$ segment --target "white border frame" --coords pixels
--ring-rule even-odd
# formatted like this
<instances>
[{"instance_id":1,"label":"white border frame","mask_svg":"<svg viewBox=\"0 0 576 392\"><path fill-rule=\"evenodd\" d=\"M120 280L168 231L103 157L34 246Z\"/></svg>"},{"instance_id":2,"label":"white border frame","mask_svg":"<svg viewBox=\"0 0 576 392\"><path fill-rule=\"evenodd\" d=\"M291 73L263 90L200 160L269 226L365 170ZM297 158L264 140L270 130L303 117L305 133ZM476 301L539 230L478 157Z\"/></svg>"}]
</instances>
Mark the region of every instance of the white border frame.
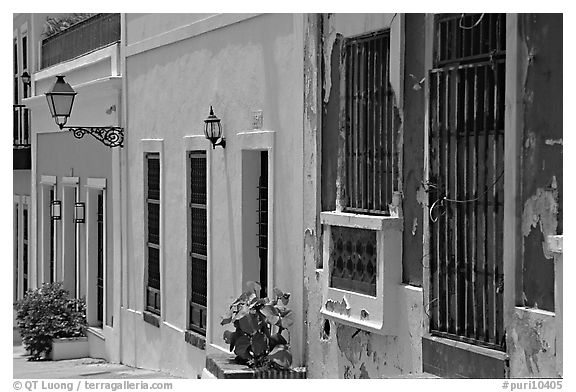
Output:
<instances>
[{"instance_id":1,"label":"white border frame","mask_svg":"<svg viewBox=\"0 0 576 392\"><path fill-rule=\"evenodd\" d=\"M188 331L192 333L197 334L196 332L188 329L190 317L189 310L189 304L191 292L189 279L191 275L190 266L190 241L188 233L191 233L189 204L190 202L190 179L191 181L189 154L193 151L206 151L206 186L207 192L206 199L207 241L207 299L206 332L205 337L207 345L212 342L212 321L213 301L212 290L214 286L212 284L212 229L211 225L212 217L211 199L212 191L212 166L211 162L213 154L211 142L206 139L204 135L189 135L183 137L185 168L186 177L185 181L186 185L186 197L185 204L187 233L186 248L186 278L185 325L181 332ZM173 328L178 329L172 326L165 322L168 325Z\"/></svg>"},{"instance_id":2,"label":"white border frame","mask_svg":"<svg viewBox=\"0 0 576 392\"><path fill-rule=\"evenodd\" d=\"M86 205L85 210L89 211L90 205L94 198L90 196L90 191L101 191L103 195L103 246L104 250L103 259L103 275L104 279L103 294L103 324L102 328L109 325L107 321L108 279L107 274L108 252L108 239L107 241L108 232L107 228L108 222L108 210L106 178L87 178L84 186ZM90 229L90 218L88 214L86 214L85 219L86 224L85 237L85 244L86 276L86 292L87 300L86 306L89 307L89 301L88 297L90 281L89 266L88 266L90 259L89 251L90 249L89 245L92 233Z\"/></svg>"},{"instance_id":3,"label":"white border frame","mask_svg":"<svg viewBox=\"0 0 576 392\"><path fill-rule=\"evenodd\" d=\"M238 151L238 167L242 169L242 151L246 150L251 151L268 151L268 244L268 251L267 256L268 260L267 283L267 291L270 295L273 291L274 285L274 228L275 213L274 215L274 193L275 173L274 169L275 155L275 131L267 130L242 132L236 134L235 141ZM241 179L240 186L242 186L243 181ZM243 175L241 170L241 176Z\"/></svg>"},{"instance_id":4,"label":"white border frame","mask_svg":"<svg viewBox=\"0 0 576 392\"><path fill-rule=\"evenodd\" d=\"M147 277L148 263L147 248L148 234L147 227L148 223L147 214L147 169L146 154L151 153L158 153L160 165L160 205L159 228L160 242L159 249L160 279L160 288L161 304L160 315L153 314L163 322L166 320L166 295L162 293L165 286L165 280L164 249L165 245L164 214L164 199L165 176L164 169L164 139L140 139L140 146L141 149L143 182L142 181L143 201L142 209L144 220L144 236L143 240L144 252L144 264L142 288L143 292L141 311L145 313L146 309L148 275Z\"/></svg>"}]
</instances>

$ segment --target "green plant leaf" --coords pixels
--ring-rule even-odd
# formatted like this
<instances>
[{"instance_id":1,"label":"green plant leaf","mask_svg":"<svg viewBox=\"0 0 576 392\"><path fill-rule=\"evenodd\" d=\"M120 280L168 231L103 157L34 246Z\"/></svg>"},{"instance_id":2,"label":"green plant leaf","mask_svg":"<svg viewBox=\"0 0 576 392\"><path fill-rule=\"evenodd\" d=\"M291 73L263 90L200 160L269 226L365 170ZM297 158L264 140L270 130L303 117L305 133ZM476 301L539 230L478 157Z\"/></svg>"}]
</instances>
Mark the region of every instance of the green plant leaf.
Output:
<instances>
[{"instance_id":1,"label":"green plant leaf","mask_svg":"<svg viewBox=\"0 0 576 392\"><path fill-rule=\"evenodd\" d=\"M280 326L283 328L287 328L293 325L294 321L294 319L293 312L289 311L281 318L280 322Z\"/></svg>"},{"instance_id":2,"label":"green plant leaf","mask_svg":"<svg viewBox=\"0 0 576 392\"><path fill-rule=\"evenodd\" d=\"M236 332L234 332L226 330L223 335L224 340L227 344L231 345L230 346L229 350L232 351L234 350L234 347L239 334Z\"/></svg>"},{"instance_id":3,"label":"green plant leaf","mask_svg":"<svg viewBox=\"0 0 576 392\"><path fill-rule=\"evenodd\" d=\"M277 334L273 334L270 338L270 342L273 347L283 344L287 344L287 342L285 338L283 337L281 333L275 333Z\"/></svg>"},{"instance_id":4,"label":"green plant leaf","mask_svg":"<svg viewBox=\"0 0 576 392\"><path fill-rule=\"evenodd\" d=\"M223 315L221 321L221 325L225 325L231 322L233 322L232 321L234 314L233 310L231 309L229 309L227 313Z\"/></svg>"},{"instance_id":5,"label":"green plant leaf","mask_svg":"<svg viewBox=\"0 0 576 392\"><path fill-rule=\"evenodd\" d=\"M251 338L251 346L255 357L258 357L266 354L268 347L268 339L264 333L260 332L256 332Z\"/></svg>"},{"instance_id":6,"label":"green plant leaf","mask_svg":"<svg viewBox=\"0 0 576 392\"><path fill-rule=\"evenodd\" d=\"M261 289L261 285L257 282L253 281L248 281L246 284L246 286L249 292L252 292L256 294L257 295L259 295Z\"/></svg>"},{"instance_id":7,"label":"green plant leaf","mask_svg":"<svg viewBox=\"0 0 576 392\"><path fill-rule=\"evenodd\" d=\"M260 310L260 311L265 318L267 323L274 325L279 321L279 311L273 306L268 304L263 306Z\"/></svg>"},{"instance_id":8,"label":"green plant leaf","mask_svg":"<svg viewBox=\"0 0 576 392\"><path fill-rule=\"evenodd\" d=\"M277 346L268 354L268 358L279 367L284 369L288 369L291 365L292 361L292 356L288 346L283 344Z\"/></svg>"},{"instance_id":9,"label":"green plant leaf","mask_svg":"<svg viewBox=\"0 0 576 392\"><path fill-rule=\"evenodd\" d=\"M249 335L253 335L258 329L259 331L259 319L257 315L255 314L249 313L243 317L239 320L239 326L242 331L243 332Z\"/></svg>"},{"instance_id":10,"label":"green plant leaf","mask_svg":"<svg viewBox=\"0 0 576 392\"><path fill-rule=\"evenodd\" d=\"M245 335L240 335L236 340L236 345L234 351L235 354L239 357L244 360L248 360L252 358L252 356L250 352L251 346L251 342L250 337L249 337Z\"/></svg>"},{"instance_id":11,"label":"green plant leaf","mask_svg":"<svg viewBox=\"0 0 576 392\"><path fill-rule=\"evenodd\" d=\"M273 292L276 298L277 299L281 297L282 297L283 293L280 289L276 288L275 289L274 287Z\"/></svg>"},{"instance_id":12,"label":"green plant leaf","mask_svg":"<svg viewBox=\"0 0 576 392\"><path fill-rule=\"evenodd\" d=\"M244 304L245 305L241 305L237 313L233 315L232 321L240 320L242 318L248 314L249 314L250 310L250 308L248 305Z\"/></svg>"}]
</instances>

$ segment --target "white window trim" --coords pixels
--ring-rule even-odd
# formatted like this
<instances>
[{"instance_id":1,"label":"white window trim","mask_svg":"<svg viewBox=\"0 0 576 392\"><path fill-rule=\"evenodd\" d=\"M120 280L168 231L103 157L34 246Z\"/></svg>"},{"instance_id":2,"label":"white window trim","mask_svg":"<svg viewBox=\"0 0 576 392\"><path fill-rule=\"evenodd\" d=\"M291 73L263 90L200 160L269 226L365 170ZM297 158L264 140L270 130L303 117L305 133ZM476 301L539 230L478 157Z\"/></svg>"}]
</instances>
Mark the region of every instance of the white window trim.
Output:
<instances>
[{"instance_id":1,"label":"white window trim","mask_svg":"<svg viewBox=\"0 0 576 392\"><path fill-rule=\"evenodd\" d=\"M211 173L212 145L203 135L189 135L183 137L184 153L186 172L186 206L187 226L187 233L191 232L188 204L190 200L190 170L189 153L193 151L206 151L206 201L207 261L207 297L206 302L207 306L206 329L205 338L209 344L213 341L211 334L212 332L212 323L211 310L214 309L212 302L213 301L211 272L212 268L212 250L211 246L212 242L211 220L211 191L212 177ZM191 275L189 259L190 247L189 235L187 235L187 275L186 311L184 330L188 330L190 316L189 303L191 295L191 285L189 279Z\"/></svg>"},{"instance_id":2,"label":"white window trim","mask_svg":"<svg viewBox=\"0 0 576 392\"><path fill-rule=\"evenodd\" d=\"M57 180L56 176L50 175L41 175L40 180L40 196L41 242L41 276L36 284L40 286L49 281L49 244L48 245L49 237L50 224L54 224L50 217L50 202L46 198L51 187L54 191L54 199L58 201L57 190ZM57 226L55 224L54 233L54 246L55 258L57 259L58 250L57 246L58 234Z\"/></svg>"},{"instance_id":3,"label":"white window trim","mask_svg":"<svg viewBox=\"0 0 576 392\"><path fill-rule=\"evenodd\" d=\"M87 178L84 186L85 190L85 195L86 205L85 210L89 211L91 206L88 204L95 200L95 198L90 196L90 191L102 191L103 197L103 249L104 247L103 261L103 327L109 325L107 322L107 292L108 288L107 269L108 244L107 237L107 199L106 178ZM85 250L85 256L86 264L91 260L90 255L90 250L88 245L92 236L92 232L90 230L90 217L86 213L86 224L85 241L86 245ZM88 265L86 265L86 284L87 306L90 300L88 296L91 279L92 276L90 275Z\"/></svg>"},{"instance_id":4,"label":"white window trim","mask_svg":"<svg viewBox=\"0 0 576 392\"><path fill-rule=\"evenodd\" d=\"M62 193L62 212L63 216L62 223L61 249L62 249L60 262L61 262L60 270L61 276L56 276L56 279L63 281L65 272L65 259L66 243L67 239L65 235L68 231L68 227L72 224L72 229L74 233L74 243L75 277L75 298L81 298L80 265L80 254L81 250L80 233L78 226L73 219L64 219L64 213L65 207L68 203L66 192L66 188L74 188L74 203L79 202L79 177L68 176L61 179ZM74 213L74 208L72 208L72 213Z\"/></svg>"},{"instance_id":5,"label":"white window trim","mask_svg":"<svg viewBox=\"0 0 576 392\"><path fill-rule=\"evenodd\" d=\"M13 221L13 244L16 248L17 254L14 251L13 265L17 267L18 273L16 277L17 285L16 299L21 299L23 294L23 262L22 257L23 239L21 235L22 229L22 207L21 196L17 195L13 195L13 214L14 212ZM15 229L17 225L18 230Z\"/></svg>"},{"instance_id":6,"label":"white window trim","mask_svg":"<svg viewBox=\"0 0 576 392\"><path fill-rule=\"evenodd\" d=\"M154 314L155 317L159 317L163 323L166 318L166 295L162 293L165 286L165 280L164 249L165 245L164 224L164 167L164 139L141 139L140 143L142 162L143 184L143 195L144 195L142 208L144 220L144 236L143 241L145 260L143 274L143 283L142 287L143 291L141 311L146 313L148 274L148 263L147 248L148 244L147 197L147 177L146 154L151 153L159 153L160 171L160 200L159 233L160 237L159 254L160 280L160 287L161 307L159 316Z\"/></svg>"},{"instance_id":7,"label":"white window trim","mask_svg":"<svg viewBox=\"0 0 576 392\"><path fill-rule=\"evenodd\" d=\"M251 150L268 151L268 232L268 245L267 256L268 262L267 269L267 292L272 294L274 286L274 217L274 193L275 173L274 169L275 155L275 131L267 130L261 130L257 131L241 132L236 134L236 139L235 143L240 151L245 150ZM239 160L238 167L242 168L242 153L237 154Z\"/></svg>"}]
</instances>

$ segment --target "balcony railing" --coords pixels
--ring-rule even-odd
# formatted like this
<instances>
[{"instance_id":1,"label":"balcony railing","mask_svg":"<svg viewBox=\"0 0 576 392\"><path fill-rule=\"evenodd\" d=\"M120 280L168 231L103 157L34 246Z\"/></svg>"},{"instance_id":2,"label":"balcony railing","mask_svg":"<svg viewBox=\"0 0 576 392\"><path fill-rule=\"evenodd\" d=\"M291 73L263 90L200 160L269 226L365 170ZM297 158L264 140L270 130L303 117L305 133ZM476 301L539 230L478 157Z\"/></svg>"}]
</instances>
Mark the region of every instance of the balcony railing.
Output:
<instances>
[{"instance_id":1,"label":"balcony railing","mask_svg":"<svg viewBox=\"0 0 576 392\"><path fill-rule=\"evenodd\" d=\"M47 38L42 41L41 60L41 68L45 68L77 57L113 43L120 40L120 14L98 14L85 20L75 24L65 30Z\"/></svg>"},{"instance_id":2,"label":"balcony railing","mask_svg":"<svg viewBox=\"0 0 576 392\"><path fill-rule=\"evenodd\" d=\"M13 144L14 148L30 147L30 110L23 105L13 105Z\"/></svg>"}]
</instances>

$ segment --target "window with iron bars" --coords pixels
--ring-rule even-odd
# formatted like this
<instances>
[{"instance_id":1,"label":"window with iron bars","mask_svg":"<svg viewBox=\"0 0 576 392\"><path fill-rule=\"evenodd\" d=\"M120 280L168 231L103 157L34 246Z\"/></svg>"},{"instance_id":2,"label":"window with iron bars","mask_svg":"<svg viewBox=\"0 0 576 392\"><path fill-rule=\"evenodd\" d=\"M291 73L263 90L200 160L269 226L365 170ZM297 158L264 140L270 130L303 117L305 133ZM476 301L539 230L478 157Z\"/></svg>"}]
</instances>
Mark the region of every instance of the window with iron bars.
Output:
<instances>
[{"instance_id":1,"label":"window with iron bars","mask_svg":"<svg viewBox=\"0 0 576 392\"><path fill-rule=\"evenodd\" d=\"M190 211L190 225L191 229L190 238L190 284L189 321L189 329L204 335L206 334L207 312L207 187L206 164L206 151L195 151L190 153L190 201L189 205Z\"/></svg>"},{"instance_id":2,"label":"window with iron bars","mask_svg":"<svg viewBox=\"0 0 576 392\"><path fill-rule=\"evenodd\" d=\"M150 153L146 155L146 165L147 175L146 180L147 212L146 216L147 226L147 273L146 296L146 310L159 315L161 311L160 256L160 156L158 153Z\"/></svg>"},{"instance_id":3,"label":"window with iron bars","mask_svg":"<svg viewBox=\"0 0 576 392\"><path fill-rule=\"evenodd\" d=\"M392 92L390 82L390 31L386 30L358 37L344 39L342 60L344 95L340 109L345 131L345 211L364 214L389 215L389 205L392 201L392 195L395 187L394 180L398 170L398 159L395 146L396 140L394 133L394 110Z\"/></svg>"},{"instance_id":4,"label":"window with iron bars","mask_svg":"<svg viewBox=\"0 0 576 392\"><path fill-rule=\"evenodd\" d=\"M435 16L434 68L429 72L429 128L430 264L430 329L433 334L504 351L503 294L504 140L506 21L506 14L447 14Z\"/></svg>"}]
</instances>

